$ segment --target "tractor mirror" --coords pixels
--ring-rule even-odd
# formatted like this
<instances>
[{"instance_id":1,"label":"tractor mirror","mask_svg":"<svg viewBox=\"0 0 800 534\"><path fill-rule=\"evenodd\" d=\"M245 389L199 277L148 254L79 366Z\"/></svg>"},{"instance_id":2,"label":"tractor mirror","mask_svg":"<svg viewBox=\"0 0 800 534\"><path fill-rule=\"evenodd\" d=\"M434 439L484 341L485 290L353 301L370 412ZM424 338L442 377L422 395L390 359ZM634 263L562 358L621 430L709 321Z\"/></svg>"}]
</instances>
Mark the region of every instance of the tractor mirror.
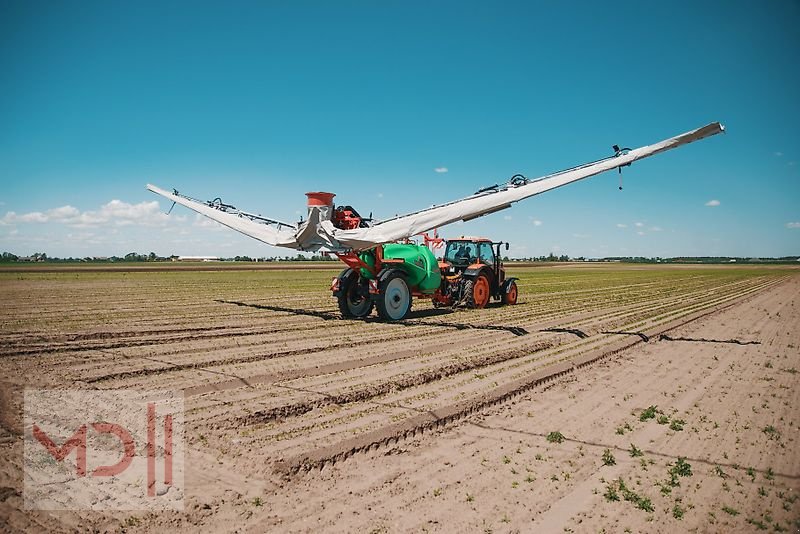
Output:
<instances>
[{"instance_id":1,"label":"tractor mirror","mask_svg":"<svg viewBox=\"0 0 800 534\"><path fill-rule=\"evenodd\" d=\"M508 251L509 249L509 243L505 243L505 250Z\"/></svg>"}]
</instances>

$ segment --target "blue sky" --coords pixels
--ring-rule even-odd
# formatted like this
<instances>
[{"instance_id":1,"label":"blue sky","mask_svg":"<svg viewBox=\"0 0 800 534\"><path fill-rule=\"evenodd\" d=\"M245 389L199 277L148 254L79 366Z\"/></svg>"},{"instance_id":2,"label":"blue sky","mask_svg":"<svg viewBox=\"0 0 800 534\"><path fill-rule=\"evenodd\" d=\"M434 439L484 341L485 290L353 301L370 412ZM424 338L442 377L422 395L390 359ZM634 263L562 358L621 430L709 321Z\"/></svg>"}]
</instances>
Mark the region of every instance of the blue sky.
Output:
<instances>
[{"instance_id":1,"label":"blue sky","mask_svg":"<svg viewBox=\"0 0 800 534\"><path fill-rule=\"evenodd\" d=\"M619 192L617 174L609 173L524 201L504 212L442 230L443 235L478 234L511 241L516 257L562 252L573 256L647 255L652 256L705 255L770 256L800 254L800 31L800 5L796 2L501 2L6 2L0 8L0 249L23 255L42 250L52 255L105 255L154 251L160 254L269 255L286 253L209 224L179 206L166 218L167 203L143 189L147 181L201 198L221 197L241 208L292 221L304 212L306 190L337 192L336 200L381 218L457 198L520 173L533 177L608 155L612 144L639 147L719 119L728 133L635 164L624 171L625 189Z\"/></svg>"}]
</instances>

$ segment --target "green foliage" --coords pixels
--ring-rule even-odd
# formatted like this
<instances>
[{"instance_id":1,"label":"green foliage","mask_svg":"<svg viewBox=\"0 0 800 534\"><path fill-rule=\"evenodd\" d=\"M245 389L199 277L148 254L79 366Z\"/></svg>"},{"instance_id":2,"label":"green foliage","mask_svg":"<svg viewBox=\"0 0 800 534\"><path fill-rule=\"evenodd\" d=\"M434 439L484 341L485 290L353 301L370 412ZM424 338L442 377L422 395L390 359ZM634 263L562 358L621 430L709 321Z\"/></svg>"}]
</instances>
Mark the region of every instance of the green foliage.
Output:
<instances>
[{"instance_id":1,"label":"green foliage","mask_svg":"<svg viewBox=\"0 0 800 534\"><path fill-rule=\"evenodd\" d=\"M657 405L651 405L640 414L639 420L643 422L656 417L657 409Z\"/></svg>"},{"instance_id":2,"label":"green foliage","mask_svg":"<svg viewBox=\"0 0 800 534\"><path fill-rule=\"evenodd\" d=\"M607 501L620 501L620 494L625 501L633 503L637 508L649 512L654 512L654 507L650 498L638 494L634 491L627 487L623 479L620 478L607 485L604 495Z\"/></svg>"},{"instance_id":3,"label":"green foliage","mask_svg":"<svg viewBox=\"0 0 800 534\"><path fill-rule=\"evenodd\" d=\"M670 470L670 474L676 474L677 476L688 477L692 475L691 465L685 461L685 459L680 456L676 462Z\"/></svg>"},{"instance_id":4,"label":"green foliage","mask_svg":"<svg viewBox=\"0 0 800 534\"><path fill-rule=\"evenodd\" d=\"M763 433L767 435L769 439L776 440L776 441L780 440L781 434L773 425L769 425L763 428Z\"/></svg>"},{"instance_id":5,"label":"green foliage","mask_svg":"<svg viewBox=\"0 0 800 534\"><path fill-rule=\"evenodd\" d=\"M674 419L670 424L670 429L674 431L682 431L685 424L685 421L684 421L680 419Z\"/></svg>"},{"instance_id":6,"label":"green foliage","mask_svg":"<svg viewBox=\"0 0 800 534\"><path fill-rule=\"evenodd\" d=\"M680 457L668 470L669 478L665 486L672 487L680 486L679 477L688 477L692 475L691 465L686 462L684 458ZM664 492L664 485L662 485L662 493L666 494L670 492Z\"/></svg>"},{"instance_id":7,"label":"green foliage","mask_svg":"<svg viewBox=\"0 0 800 534\"><path fill-rule=\"evenodd\" d=\"M604 496L607 501L619 501L620 499L619 495L617 491L616 483L613 482L608 484L605 491Z\"/></svg>"},{"instance_id":8,"label":"green foliage","mask_svg":"<svg viewBox=\"0 0 800 534\"><path fill-rule=\"evenodd\" d=\"M603 453L602 458L603 465L608 466L612 466L616 464L615 458L614 457L610 449L605 449Z\"/></svg>"},{"instance_id":9,"label":"green foliage","mask_svg":"<svg viewBox=\"0 0 800 534\"><path fill-rule=\"evenodd\" d=\"M722 507L723 511L730 515L735 516L739 514L739 511L733 508L726 505Z\"/></svg>"},{"instance_id":10,"label":"green foliage","mask_svg":"<svg viewBox=\"0 0 800 534\"><path fill-rule=\"evenodd\" d=\"M550 432L546 437L547 441L551 443L562 443L565 439L562 433L558 431L553 431L555 432Z\"/></svg>"},{"instance_id":11,"label":"green foliage","mask_svg":"<svg viewBox=\"0 0 800 534\"><path fill-rule=\"evenodd\" d=\"M629 422L628 424L627 421L623 426L619 427L615 430L618 435L624 435L626 431L632 431L633 429Z\"/></svg>"},{"instance_id":12,"label":"green foliage","mask_svg":"<svg viewBox=\"0 0 800 534\"><path fill-rule=\"evenodd\" d=\"M644 454L642 450L637 447L632 443L631 442L630 451L629 450L631 458L632 457L640 457Z\"/></svg>"}]
</instances>

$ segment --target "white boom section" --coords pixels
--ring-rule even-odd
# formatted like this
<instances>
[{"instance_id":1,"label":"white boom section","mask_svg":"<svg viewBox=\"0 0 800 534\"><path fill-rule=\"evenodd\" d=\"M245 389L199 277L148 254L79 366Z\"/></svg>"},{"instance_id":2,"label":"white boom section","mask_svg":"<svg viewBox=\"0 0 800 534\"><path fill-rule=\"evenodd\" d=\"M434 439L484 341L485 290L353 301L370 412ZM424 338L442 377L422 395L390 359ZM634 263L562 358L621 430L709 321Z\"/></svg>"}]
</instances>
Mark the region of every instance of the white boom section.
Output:
<instances>
[{"instance_id":1,"label":"white boom section","mask_svg":"<svg viewBox=\"0 0 800 534\"><path fill-rule=\"evenodd\" d=\"M296 225L286 223L239 211L232 207L221 203L199 201L182 195L164 190L152 184L147 184L147 189L166 198L186 207L241 233L270 245L292 248L299 248L295 236L297 229Z\"/></svg>"},{"instance_id":2,"label":"white boom section","mask_svg":"<svg viewBox=\"0 0 800 534\"><path fill-rule=\"evenodd\" d=\"M405 239L460 220L466 221L510 207L514 203L532 196L608 171L626 166L638 160L723 132L724 126L716 122L657 143L628 151L622 151L611 157L532 180L523 180L494 188L456 201L375 223L371 227L348 230L337 229L330 220L322 220L316 216L297 226L242 212L220 202L202 202L179 194L169 192L148 184L147 189L189 208L244 234L271 245L314 251L324 248L336 252L365 250L381 244Z\"/></svg>"},{"instance_id":3,"label":"white boom section","mask_svg":"<svg viewBox=\"0 0 800 534\"><path fill-rule=\"evenodd\" d=\"M510 207L511 204L538 194L611 170L627 165L641 159L723 132L725 128L719 123L713 123L654 144L631 150L627 153L534 180L519 186L510 185L505 189L477 194L457 201L377 223L369 228L350 230L341 230L322 223L324 229L329 232L331 238L356 250L368 247L377 243L386 243L410 237L461 220L468 220Z\"/></svg>"}]
</instances>

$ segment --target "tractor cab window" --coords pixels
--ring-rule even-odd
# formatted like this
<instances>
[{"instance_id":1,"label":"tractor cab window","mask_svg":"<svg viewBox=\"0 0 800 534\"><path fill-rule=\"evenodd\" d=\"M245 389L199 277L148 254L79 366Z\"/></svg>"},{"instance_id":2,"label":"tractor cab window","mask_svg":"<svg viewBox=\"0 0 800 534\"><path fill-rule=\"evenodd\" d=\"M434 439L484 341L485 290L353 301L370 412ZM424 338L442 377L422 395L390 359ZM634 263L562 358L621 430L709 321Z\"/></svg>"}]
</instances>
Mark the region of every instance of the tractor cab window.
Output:
<instances>
[{"instance_id":1,"label":"tractor cab window","mask_svg":"<svg viewBox=\"0 0 800 534\"><path fill-rule=\"evenodd\" d=\"M448 243L445 255L445 260L454 264L468 264L475 260L478 256L476 245L477 244L464 241L452 241Z\"/></svg>"},{"instance_id":2,"label":"tractor cab window","mask_svg":"<svg viewBox=\"0 0 800 534\"><path fill-rule=\"evenodd\" d=\"M495 261L495 256L492 247L491 243L485 242L480 242L480 261L486 264L493 265Z\"/></svg>"}]
</instances>

